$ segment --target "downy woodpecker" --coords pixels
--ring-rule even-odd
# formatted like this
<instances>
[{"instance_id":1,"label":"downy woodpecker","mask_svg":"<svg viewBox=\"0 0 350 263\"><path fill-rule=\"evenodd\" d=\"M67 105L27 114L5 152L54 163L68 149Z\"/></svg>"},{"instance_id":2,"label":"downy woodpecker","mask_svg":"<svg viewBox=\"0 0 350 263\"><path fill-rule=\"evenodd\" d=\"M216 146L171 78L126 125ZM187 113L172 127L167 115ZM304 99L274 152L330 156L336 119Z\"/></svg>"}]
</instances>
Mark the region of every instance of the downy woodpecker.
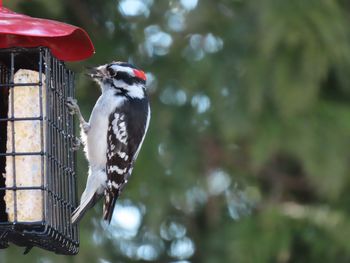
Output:
<instances>
[{"instance_id":1,"label":"downy woodpecker","mask_svg":"<svg viewBox=\"0 0 350 263\"><path fill-rule=\"evenodd\" d=\"M72 224L77 223L89 208L90 208L104 195L103 219L110 223L112 216L114 207L117 199L126 184L131 173L143 142L149 125L150 117L150 108L145 89L146 77L144 72L130 64L122 62L113 62L94 68L89 75L100 85L102 93L98 99L92 111L89 122L85 121L81 113L76 100L69 98L66 103L71 114L77 114L79 118L81 130L81 138L89 165L88 177L86 187L81 197L80 204L73 213L72 218Z\"/></svg>"}]
</instances>

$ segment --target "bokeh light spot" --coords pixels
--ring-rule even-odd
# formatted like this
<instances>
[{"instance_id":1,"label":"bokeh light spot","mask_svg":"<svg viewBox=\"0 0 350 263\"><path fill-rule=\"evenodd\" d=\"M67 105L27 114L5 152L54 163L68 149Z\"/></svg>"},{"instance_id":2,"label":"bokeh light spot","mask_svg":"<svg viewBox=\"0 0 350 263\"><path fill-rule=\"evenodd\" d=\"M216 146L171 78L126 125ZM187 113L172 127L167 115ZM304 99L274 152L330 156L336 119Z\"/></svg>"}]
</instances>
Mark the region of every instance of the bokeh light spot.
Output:
<instances>
[{"instance_id":1,"label":"bokeh light spot","mask_svg":"<svg viewBox=\"0 0 350 263\"><path fill-rule=\"evenodd\" d=\"M121 0L119 4L119 9L120 13L124 16L138 16L142 15L146 17L148 17L150 12L147 2L139 0Z\"/></svg>"}]
</instances>

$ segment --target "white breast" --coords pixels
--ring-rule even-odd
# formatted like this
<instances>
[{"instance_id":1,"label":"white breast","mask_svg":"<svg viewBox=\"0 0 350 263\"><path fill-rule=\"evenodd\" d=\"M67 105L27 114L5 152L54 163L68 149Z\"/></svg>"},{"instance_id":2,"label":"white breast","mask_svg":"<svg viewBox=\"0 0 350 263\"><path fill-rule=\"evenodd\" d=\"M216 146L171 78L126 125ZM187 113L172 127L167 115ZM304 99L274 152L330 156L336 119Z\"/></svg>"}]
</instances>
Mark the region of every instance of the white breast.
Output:
<instances>
[{"instance_id":1,"label":"white breast","mask_svg":"<svg viewBox=\"0 0 350 263\"><path fill-rule=\"evenodd\" d=\"M90 128L87 136L86 147L87 158L91 167L102 168L103 170L106 164L107 140L107 133L109 118L109 116L116 108L121 106L125 100L125 98L114 95L114 91L110 90L112 91L107 91L102 94L97 101L94 107L89 120Z\"/></svg>"}]
</instances>

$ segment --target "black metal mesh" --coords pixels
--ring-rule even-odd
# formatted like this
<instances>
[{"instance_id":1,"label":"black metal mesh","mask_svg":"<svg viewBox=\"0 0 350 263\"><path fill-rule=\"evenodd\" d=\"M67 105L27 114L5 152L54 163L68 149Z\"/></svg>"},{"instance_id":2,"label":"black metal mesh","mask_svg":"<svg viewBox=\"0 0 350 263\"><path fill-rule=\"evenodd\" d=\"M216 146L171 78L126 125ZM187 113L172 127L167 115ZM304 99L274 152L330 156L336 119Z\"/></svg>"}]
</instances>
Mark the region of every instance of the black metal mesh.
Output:
<instances>
[{"instance_id":1,"label":"black metal mesh","mask_svg":"<svg viewBox=\"0 0 350 263\"><path fill-rule=\"evenodd\" d=\"M77 254L79 245L77 226L71 226L71 215L77 203L75 168L75 155L72 149L72 145L74 141L74 129L73 118L68 112L65 102L67 97L74 97L73 73L66 68L63 62L59 61L50 53L49 49L40 47L27 49L20 48L6 49L0 49L0 247L7 247L9 242L28 247L37 246L62 254ZM37 133L40 137L40 151L16 152L16 122L39 122ZM38 88L38 96L37 101L40 114L33 116L17 117L14 111L14 95L16 90L29 86ZM41 220L35 221L24 221L18 218L20 205L18 202L21 191L39 191L42 202L42 213ZM23 186L18 184L16 177L27 172L16 169L16 156L39 156L41 184L37 185ZM39 81L34 83L14 83L14 76L19 69L28 69L38 71ZM13 181L11 186L6 185L6 160L11 160ZM13 195L13 203L5 203L5 194ZM9 139L12 144L12 149L7 149ZM13 211L12 219L9 218L9 209ZM9 135L8 129L12 131Z\"/></svg>"}]
</instances>

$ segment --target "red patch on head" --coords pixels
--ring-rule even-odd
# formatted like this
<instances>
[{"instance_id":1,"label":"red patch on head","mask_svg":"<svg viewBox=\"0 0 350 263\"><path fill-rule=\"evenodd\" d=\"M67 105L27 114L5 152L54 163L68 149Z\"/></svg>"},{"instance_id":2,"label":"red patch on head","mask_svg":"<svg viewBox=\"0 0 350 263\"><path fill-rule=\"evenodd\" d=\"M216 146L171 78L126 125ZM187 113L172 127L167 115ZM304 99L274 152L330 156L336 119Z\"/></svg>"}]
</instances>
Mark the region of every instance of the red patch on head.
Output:
<instances>
[{"instance_id":1,"label":"red patch on head","mask_svg":"<svg viewBox=\"0 0 350 263\"><path fill-rule=\"evenodd\" d=\"M145 81L146 81L146 74L141 70L139 70L133 69L133 71L136 77L137 77Z\"/></svg>"}]
</instances>

